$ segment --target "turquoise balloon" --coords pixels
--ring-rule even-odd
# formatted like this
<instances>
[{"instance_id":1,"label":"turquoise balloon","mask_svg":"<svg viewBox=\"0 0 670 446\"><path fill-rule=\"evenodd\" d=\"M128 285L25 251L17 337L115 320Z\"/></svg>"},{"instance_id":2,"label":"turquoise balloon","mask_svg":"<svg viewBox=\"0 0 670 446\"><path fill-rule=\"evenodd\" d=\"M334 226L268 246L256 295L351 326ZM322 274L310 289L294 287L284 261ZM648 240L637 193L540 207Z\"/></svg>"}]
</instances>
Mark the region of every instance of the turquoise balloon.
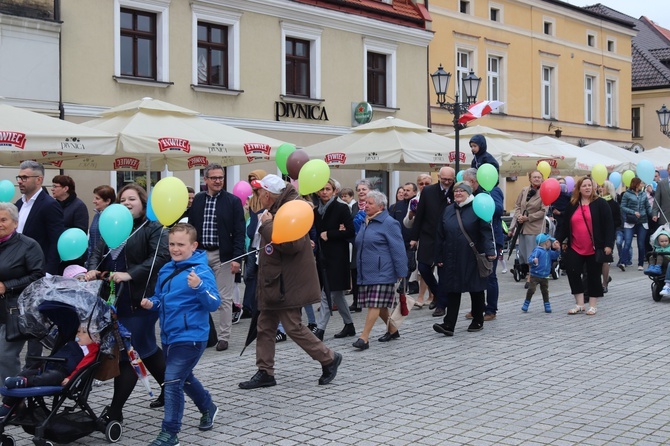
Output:
<instances>
[{"instance_id":1,"label":"turquoise balloon","mask_svg":"<svg viewBox=\"0 0 670 446\"><path fill-rule=\"evenodd\" d=\"M476 215L483 220L487 222L491 222L494 214L495 208L495 203L493 199L489 194L485 193L481 193L476 195L473 201L473 209Z\"/></svg>"},{"instance_id":2,"label":"turquoise balloon","mask_svg":"<svg viewBox=\"0 0 670 446\"><path fill-rule=\"evenodd\" d=\"M88 245L88 238L85 232L78 228L71 228L64 231L59 238L57 244L57 249L62 261L66 261L78 259L80 257L86 252Z\"/></svg>"},{"instance_id":3,"label":"turquoise balloon","mask_svg":"<svg viewBox=\"0 0 670 446\"><path fill-rule=\"evenodd\" d=\"M100 216L99 221L99 228L102 238L109 248L115 248L119 246L128 238L131 233L133 225L133 218L131 212L124 206L120 204L112 204L105 209Z\"/></svg>"},{"instance_id":4,"label":"turquoise balloon","mask_svg":"<svg viewBox=\"0 0 670 446\"><path fill-rule=\"evenodd\" d=\"M14 196L15 192L15 186L11 181L7 180L2 180L0 183L0 202L11 202Z\"/></svg>"},{"instance_id":5,"label":"turquoise balloon","mask_svg":"<svg viewBox=\"0 0 670 446\"><path fill-rule=\"evenodd\" d=\"M457 182L461 182L463 179L463 171L459 171L456 176L456 180Z\"/></svg>"},{"instance_id":6,"label":"turquoise balloon","mask_svg":"<svg viewBox=\"0 0 670 446\"><path fill-rule=\"evenodd\" d=\"M491 164L482 164L477 170L477 181L482 188L489 192L495 187L498 182L498 172L496 168Z\"/></svg>"},{"instance_id":7,"label":"turquoise balloon","mask_svg":"<svg viewBox=\"0 0 670 446\"><path fill-rule=\"evenodd\" d=\"M153 221L158 221L158 219L154 211L153 210L152 201L151 199L153 191L149 193L148 198L146 209L146 216L148 220Z\"/></svg>"},{"instance_id":8,"label":"turquoise balloon","mask_svg":"<svg viewBox=\"0 0 670 446\"><path fill-rule=\"evenodd\" d=\"M609 177L609 181L613 184L614 188L617 189L620 187L622 179L621 174L618 172L612 172Z\"/></svg>"},{"instance_id":9,"label":"turquoise balloon","mask_svg":"<svg viewBox=\"0 0 670 446\"><path fill-rule=\"evenodd\" d=\"M636 175L646 184L651 184L654 178L655 169L653 163L648 160L642 160L637 163L636 169Z\"/></svg>"}]
</instances>

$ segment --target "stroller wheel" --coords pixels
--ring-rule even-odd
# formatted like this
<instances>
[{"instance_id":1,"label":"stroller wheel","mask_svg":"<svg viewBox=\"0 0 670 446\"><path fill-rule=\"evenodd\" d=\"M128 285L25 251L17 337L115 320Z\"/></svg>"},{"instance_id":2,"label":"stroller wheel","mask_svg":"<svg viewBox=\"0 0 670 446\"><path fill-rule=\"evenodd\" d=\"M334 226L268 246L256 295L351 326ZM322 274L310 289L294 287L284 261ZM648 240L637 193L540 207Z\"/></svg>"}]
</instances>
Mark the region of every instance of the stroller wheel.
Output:
<instances>
[{"instance_id":1,"label":"stroller wheel","mask_svg":"<svg viewBox=\"0 0 670 446\"><path fill-rule=\"evenodd\" d=\"M655 281L652 281L651 286L652 297L655 302L659 302L662 298L661 293L660 295L661 290L661 286Z\"/></svg>"},{"instance_id":2,"label":"stroller wheel","mask_svg":"<svg viewBox=\"0 0 670 446\"><path fill-rule=\"evenodd\" d=\"M516 282L519 282L521 278L520 275L520 274L516 266L511 269L511 270L513 277Z\"/></svg>"},{"instance_id":3,"label":"stroller wheel","mask_svg":"<svg viewBox=\"0 0 670 446\"><path fill-rule=\"evenodd\" d=\"M2 437L0 437L0 445L3 446L15 446L15 441L13 437L9 435L2 435Z\"/></svg>"},{"instance_id":4,"label":"stroller wheel","mask_svg":"<svg viewBox=\"0 0 670 446\"><path fill-rule=\"evenodd\" d=\"M108 442L115 443L119 441L121 437L123 432L123 428L120 422L113 420L107 426L105 432L105 436Z\"/></svg>"}]
</instances>

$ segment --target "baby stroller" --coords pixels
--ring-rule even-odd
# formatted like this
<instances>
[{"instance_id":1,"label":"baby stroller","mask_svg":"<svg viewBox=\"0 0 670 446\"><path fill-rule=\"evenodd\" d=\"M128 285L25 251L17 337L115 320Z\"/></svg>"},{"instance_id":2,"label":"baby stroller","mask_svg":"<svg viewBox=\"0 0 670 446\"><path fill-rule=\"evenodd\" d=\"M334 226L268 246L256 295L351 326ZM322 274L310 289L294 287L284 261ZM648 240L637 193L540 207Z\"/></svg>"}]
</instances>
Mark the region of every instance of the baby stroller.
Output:
<instances>
[{"instance_id":1,"label":"baby stroller","mask_svg":"<svg viewBox=\"0 0 670 446\"><path fill-rule=\"evenodd\" d=\"M100 344L100 350L95 360L83 368L64 386L48 386L17 388L0 387L0 394L4 397L12 397L16 400L11 406L10 411L0 423L0 445L12 446L16 444L13 437L4 432L8 425L21 426L25 432L34 435L33 442L36 446L51 446L55 443L69 443L88 435L97 430L103 432L108 442L117 442L121 437L123 429L119 421L111 421L104 426L99 425L97 416L88 403L88 397L97 371L105 354L109 356L119 335L113 323L109 306L98 295L102 281L86 282L55 276L38 280L25 289L19 298L20 322L22 332L40 340L54 354L68 342L74 340L80 325L85 325L92 341ZM58 361L63 359L50 356L34 358L43 361Z\"/></svg>"},{"instance_id":2,"label":"baby stroller","mask_svg":"<svg viewBox=\"0 0 670 446\"><path fill-rule=\"evenodd\" d=\"M662 298L661 292L665 284L666 272L670 261L667 254L657 253L653 252L653 251L647 254L647 261L649 266L645 271L645 275L647 275L652 282L651 285L651 291L653 300L659 302ZM670 233L670 225L664 224L657 229L650 237L650 243L654 249L658 248L656 241L657 237L662 233L666 234ZM657 254L663 260L659 264L657 256ZM659 266L652 266L652 264L657 265Z\"/></svg>"},{"instance_id":3,"label":"baby stroller","mask_svg":"<svg viewBox=\"0 0 670 446\"><path fill-rule=\"evenodd\" d=\"M526 278L529 273L529 266L525 261L522 265L520 258L520 253L518 245L513 248L515 253L514 265L511 271L515 281L518 282ZM551 218L545 215L544 232L551 237L554 237L556 226L555 221ZM560 277L560 272L559 260L552 262L551 269L551 277L555 280ZM508 249L512 249L510 246Z\"/></svg>"}]
</instances>

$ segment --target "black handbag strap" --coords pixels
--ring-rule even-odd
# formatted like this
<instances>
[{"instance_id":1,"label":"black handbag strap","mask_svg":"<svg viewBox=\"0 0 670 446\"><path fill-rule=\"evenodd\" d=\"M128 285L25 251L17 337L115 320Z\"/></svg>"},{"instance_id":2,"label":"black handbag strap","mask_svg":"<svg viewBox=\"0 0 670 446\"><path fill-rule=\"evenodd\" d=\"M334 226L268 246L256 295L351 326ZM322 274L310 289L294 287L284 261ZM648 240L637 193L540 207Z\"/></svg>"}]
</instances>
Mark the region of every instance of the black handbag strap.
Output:
<instances>
[{"instance_id":1,"label":"black handbag strap","mask_svg":"<svg viewBox=\"0 0 670 446\"><path fill-rule=\"evenodd\" d=\"M586 220L584 211L583 210L583 206L580 202L580 210L582 215L588 232L592 241L592 244L595 252L595 243L593 235L590 228L589 227L588 221Z\"/></svg>"},{"instance_id":2,"label":"black handbag strap","mask_svg":"<svg viewBox=\"0 0 670 446\"><path fill-rule=\"evenodd\" d=\"M467 240L469 244L469 245L475 254L475 256L480 255L475 247L475 245L464 228L461 218L460 214L460 210L456 207L456 215L459 226L463 234Z\"/></svg>"}]
</instances>

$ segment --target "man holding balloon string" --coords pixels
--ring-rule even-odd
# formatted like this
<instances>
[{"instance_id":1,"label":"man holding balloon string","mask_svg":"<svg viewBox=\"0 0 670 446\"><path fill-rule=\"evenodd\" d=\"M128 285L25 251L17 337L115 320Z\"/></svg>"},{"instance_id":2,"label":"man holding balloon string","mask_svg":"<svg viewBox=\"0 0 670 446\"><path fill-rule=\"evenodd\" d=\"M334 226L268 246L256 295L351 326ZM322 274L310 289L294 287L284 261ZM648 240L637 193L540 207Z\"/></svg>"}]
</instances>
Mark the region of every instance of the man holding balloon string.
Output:
<instances>
[{"instance_id":1,"label":"man holding balloon string","mask_svg":"<svg viewBox=\"0 0 670 446\"><path fill-rule=\"evenodd\" d=\"M223 189L225 177L223 167L218 164L210 164L204 170L204 179L207 190L196 195L189 211L189 221L196 229L198 233L198 245L207 252L209 266L213 269L222 303L218 310L219 320L217 332L218 340L216 347L217 352L227 350L232 326L232 311L233 295L235 288L235 275L241 271L241 262L234 260L227 264L230 259L241 258L245 252L245 231L246 225L242 203L239 198Z\"/></svg>"}]
</instances>

